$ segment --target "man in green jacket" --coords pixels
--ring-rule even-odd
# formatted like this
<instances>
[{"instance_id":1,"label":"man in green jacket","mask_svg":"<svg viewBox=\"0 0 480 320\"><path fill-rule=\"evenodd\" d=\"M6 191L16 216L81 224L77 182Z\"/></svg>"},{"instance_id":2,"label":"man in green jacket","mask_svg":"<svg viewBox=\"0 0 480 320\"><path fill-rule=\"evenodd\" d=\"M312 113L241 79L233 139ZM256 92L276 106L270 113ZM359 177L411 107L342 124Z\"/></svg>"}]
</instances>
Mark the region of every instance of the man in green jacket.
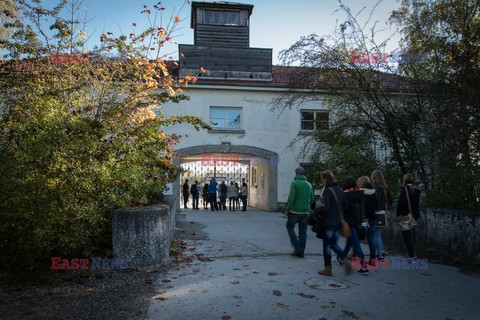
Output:
<instances>
[{"instance_id":1,"label":"man in green jacket","mask_svg":"<svg viewBox=\"0 0 480 320\"><path fill-rule=\"evenodd\" d=\"M288 218L286 226L291 243L294 248L292 255L302 258L304 257L304 252L306 243L307 221L311 205L314 200L313 186L307 181L305 174L305 169L302 167L298 167L295 171L296 175L293 182L291 184L287 205L285 211L288 215ZM299 234L298 239L294 230L295 226L298 223L299 229Z\"/></svg>"}]
</instances>

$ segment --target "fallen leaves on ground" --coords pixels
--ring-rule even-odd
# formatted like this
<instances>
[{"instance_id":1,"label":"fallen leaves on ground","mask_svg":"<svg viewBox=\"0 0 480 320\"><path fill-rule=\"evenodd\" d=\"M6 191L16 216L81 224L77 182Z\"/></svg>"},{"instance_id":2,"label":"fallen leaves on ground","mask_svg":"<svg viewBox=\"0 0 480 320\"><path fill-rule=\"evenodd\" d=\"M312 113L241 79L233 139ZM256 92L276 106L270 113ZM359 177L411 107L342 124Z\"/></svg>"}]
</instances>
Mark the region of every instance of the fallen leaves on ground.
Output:
<instances>
[{"instance_id":1,"label":"fallen leaves on ground","mask_svg":"<svg viewBox=\"0 0 480 320\"><path fill-rule=\"evenodd\" d=\"M162 301L168 300L168 298L162 297L157 297L159 298L155 298L155 300Z\"/></svg>"},{"instance_id":2,"label":"fallen leaves on ground","mask_svg":"<svg viewBox=\"0 0 480 320\"><path fill-rule=\"evenodd\" d=\"M277 303L276 305L280 308L288 308L288 305L281 303Z\"/></svg>"},{"instance_id":3,"label":"fallen leaves on ground","mask_svg":"<svg viewBox=\"0 0 480 320\"><path fill-rule=\"evenodd\" d=\"M167 293L167 291L155 290L153 293L156 295L162 295Z\"/></svg>"},{"instance_id":4,"label":"fallen leaves on ground","mask_svg":"<svg viewBox=\"0 0 480 320\"><path fill-rule=\"evenodd\" d=\"M232 297L234 299L242 299L242 297L237 295Z\"/></svg>"},{"instance_id":5,"label":"fallen leaves on ground","mask_svg":"<svg viewBox=\"0 0 480 320\"><path fill-rule=\"evenodd\" d=\"M282 296L282 295L281 291L277 290L273 290L272 294L276 296Z\"/></svg>"},{"instance_id":6,"label":"fallen leaves on ground","mask_svg":"<svg viewBox=\"0 0 480 320\"><path fill-rule=\"evenodd\" d=\"M300 292L301 293L296 294L304 298L312 299L316 297L315 295L311 295Z\"/></svg>"},{"instance_id":7,"label":"fallen leaves on ground","mask_svg":"<svg viewBox=\"0 0 480 320\"><path fill-rule=\"evenodd\" d=\"M87 292L91 292L95 289L91 288L85 288L85 291Z\"/></svg>"},{"instance_id":8,"label":"fallen leaves on ground","mask_svg":"<svg viewBox=\"0 0 480 320\"><path fill-rule=\"evenodd\" d=\"M229 283L236 285L240 283L239 281L234 281Z\"/></svg>"},{"instance_id":9,"label":"fallen leaves on ground","mask_svg":"<svg viewBox=\"0 0 480 320\"><path fill-rule=\"evenodd\" d=\"M268 272L268 276L275 276L280 274L276 272Z\"/></svg>"},{"instance_id":10,"label":"fallen leaves on ground","mask_svg":"<svg viewBox=\"0 0 480 320\"><path fill-rule=\"evenodd\" d=\"M322 310L323 309L327 309L331 307L328 305L321 305Z\"/></svg>"},{"instance_id":11,"label":"fallen leaves on ground","mask_svg":"<svg viewBox=\"0 0 480 320\"><path fill-rule=\"evenodd\" d=\"M359 317L358 316L354 314L354 312L346 310L342 310L342 313L346 316L351 317L353 319L359 319Z\"/></svg>"},{"instance_id":12,"label":"fallen leaves on ground","mask_svg":"<svg viewBox=\"0 0 480 320\"><path fill-rule=\"evenodd\" d=\"M340 285L333 283L332 283L328 285L331 287L336 288L342 287Z\"/></svg>"},{"instance_id":13,"label":"fallen leaves on ground","mask_svg":"<svg viewBox=\"0 0 480 320\"><path fill-rule=\"evenodd\" d=\"M172 281L168 279L167 279L163 279L162 282L164 283L168 283Z\"/></svg>"}]
</instances>

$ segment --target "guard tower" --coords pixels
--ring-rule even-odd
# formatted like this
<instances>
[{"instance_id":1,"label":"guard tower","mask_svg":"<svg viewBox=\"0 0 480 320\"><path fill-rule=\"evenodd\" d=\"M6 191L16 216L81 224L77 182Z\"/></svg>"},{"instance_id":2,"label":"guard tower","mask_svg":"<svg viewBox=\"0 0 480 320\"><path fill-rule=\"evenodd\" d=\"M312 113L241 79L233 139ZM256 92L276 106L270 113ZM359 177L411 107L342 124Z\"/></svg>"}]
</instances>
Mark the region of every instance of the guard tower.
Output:
<instances>
[{"instance_id":1,"label":"guard tower","mask_svg":"<svg viewBox=\"0 0 480 320\"><path fill-rule=\"evenodd\" d=\"M272 49L250 48L250 18L253 9L253 5L228 2L201 2L193 1L191 15L191 27L194 31L194 45L179 44L179 51L180 55L179 62L179 77L196 76L200 79L216 79L266 81L272 81ZM206 69L205 73L200 72L201 68Z\"/></svg>"}]
</instances>

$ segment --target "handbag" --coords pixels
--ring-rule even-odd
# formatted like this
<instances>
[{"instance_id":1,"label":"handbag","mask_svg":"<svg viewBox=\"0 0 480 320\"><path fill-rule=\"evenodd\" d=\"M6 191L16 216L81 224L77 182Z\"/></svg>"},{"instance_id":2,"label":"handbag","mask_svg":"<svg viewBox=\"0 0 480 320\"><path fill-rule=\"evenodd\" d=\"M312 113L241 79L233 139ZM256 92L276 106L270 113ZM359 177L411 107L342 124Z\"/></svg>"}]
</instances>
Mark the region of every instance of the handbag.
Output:
<instances>
[{"instance_id":1,"label":"handbag","mask_svg":"<svg viewBox=\"0 0 480 320\"><path fill-rule=\"evenodd\" d=\"M332 188L329 188L332 193L338 208L341 221L342 225L341 234L343 237L347 238L351 237L351 232L350 228L348 224L344 219L343 212L343 210L340 205L336 194Z\"/></svg>"},{"instance_id":2,"label":"handbag","mask_svg":"<svg viewBox=\"0 0 480 320\"><path fill-rule=\"evenodd\" d=\"M385 201L385 210L379 210L375 211L376 219L376 227L379 228L385 228L387 224L388 207L387 200L387 193L386 189L384 189Z\"/></svg>"},{"instance_id":3,"label":"handbag","mask_svg":"<svg viewBox=\"0 0 480 320\"><path fill-rule=\"evenodd\" d=\"M402 231L406 231L410 230L417 225L416 219L414 217L412 213L412 211L410 199L407 186L404 186L405 189L409 212L408 215L404 216L399 216L397 217L397 221L402 230Z\"/></svg>"},{"instance_id":4,"label":"handbag","mask_svg":"<svg viewBox=\"0 0 480 320\"><path fill-rule=\"evenodd\" d=\"M323 239L324 230L324 226L322 216L322 211L326 209L322 206L317 208L310 213L307 220L307 224L312 226L311 230L315 233L317 238Z\"/></svg>"}]
</instances>

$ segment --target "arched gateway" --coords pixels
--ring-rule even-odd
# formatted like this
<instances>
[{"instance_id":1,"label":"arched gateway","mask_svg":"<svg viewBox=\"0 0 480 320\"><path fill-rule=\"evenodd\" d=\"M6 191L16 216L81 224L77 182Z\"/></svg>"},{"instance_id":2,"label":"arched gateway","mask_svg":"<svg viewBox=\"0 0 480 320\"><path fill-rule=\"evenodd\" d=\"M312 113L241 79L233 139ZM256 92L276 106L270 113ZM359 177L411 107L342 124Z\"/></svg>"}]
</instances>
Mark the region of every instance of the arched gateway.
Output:
<instances>
[{"instance_id":1,"label":"arched gateway","mask_svg":"<svg viewBox=\"0 0 480 320\"><path fill-rule=\"evenodd\" d=\"M195 163L195 167L214 167L213 173L203 170L203 176L199 175L199 180L208 179L214 176L218 178L227 180L230 179L228 175L222 174L227 166L235 166L235 163L248 166L248 170L246 175L249 187L249 205L267 211L277 211L277 193L278 157L277 153L261 148L243 145L221 144L223 145L207 145L188 147L176 151L185 156L180 159L176 159L176 163L180 164ZM180 191L178 183L181 183L177 178L177 186L173 188L179 195Z\"/></svg>"}]
</instances>

